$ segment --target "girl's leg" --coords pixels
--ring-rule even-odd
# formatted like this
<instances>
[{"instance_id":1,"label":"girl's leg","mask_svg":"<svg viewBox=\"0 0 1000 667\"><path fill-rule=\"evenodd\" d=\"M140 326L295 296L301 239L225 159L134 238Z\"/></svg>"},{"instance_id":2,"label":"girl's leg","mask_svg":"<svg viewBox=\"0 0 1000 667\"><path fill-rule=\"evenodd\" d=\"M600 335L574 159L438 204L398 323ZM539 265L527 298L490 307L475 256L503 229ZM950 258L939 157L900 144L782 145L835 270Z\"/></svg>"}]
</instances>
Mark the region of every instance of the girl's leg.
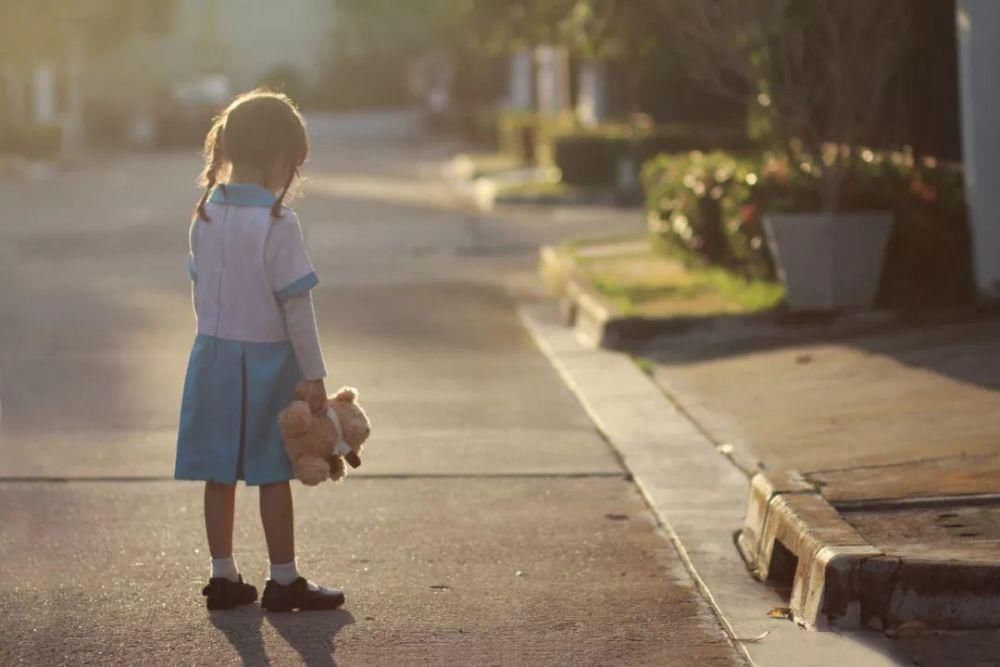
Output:
<instances>
[{"instance_id":1,"label":"girl's leg","mask_svg":"<svg viewBox=\"0 0 1000 667\"><path fill-rule=\"evenodd\" d=\"M271 564L286 564L295 561L293 503L290 485L288 481L276 483L260 485L260 514L268 549Z\"/></svg>"},{"instance_id":2,"label":"girl's leg","mask_svg":"<svg viewBox=\"0 0 1000 667\"><path fill-rule=\"evenodd\" d=\"M344 603L345 597L341 590L324 588L308 582L298 574L294 553L294 527L292 494L289 482L260 485L260 513L267 543L270 561L270 577L261 600L262 607L267 611L314 610L328 610L337 608Z\"/></svg>"},{"instance_id":3,"label":"girl's leg","mask_svg":"<svg viewBox=\"0 0 1000 667\"><path fill-rule=\"evenodd\" d=\"M251 585L242 582L233 555L233 539L235 492L235 485L206 482L204 497L204 509L206 530L211 556L211 571L209 585L203 589L202 594L207 597L206 604L209 610L231 609L239 605L249 604L257 600L257 589Z\"/></svg>"},{"instance_id":4,"label":"girl's leg","mask_svg":"<svg viewBox=\"0 0 1000 667\"><path fill-rule=\"evenodd\" d=\"M235 485L222 484L210 481L206 483L204 495L204 510L206 530L210 553L213 559L225 559L231 557L233 553L233 541L235 490Z\"/></svg>"}]
</instances>

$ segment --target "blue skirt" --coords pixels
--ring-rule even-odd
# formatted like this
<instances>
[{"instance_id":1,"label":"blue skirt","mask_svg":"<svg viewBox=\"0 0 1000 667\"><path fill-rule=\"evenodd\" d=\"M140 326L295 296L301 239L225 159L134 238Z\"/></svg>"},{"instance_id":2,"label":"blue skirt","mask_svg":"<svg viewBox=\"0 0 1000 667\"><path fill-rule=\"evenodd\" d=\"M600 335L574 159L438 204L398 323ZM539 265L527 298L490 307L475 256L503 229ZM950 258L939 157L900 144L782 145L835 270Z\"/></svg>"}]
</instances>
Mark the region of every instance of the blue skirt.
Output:
<instances>
[{"instance_id":1,"label":"blue skirt","mask_svg":"<svg viewBox=\"0 0 1000 667\"><path fill-rule=\"evenodd\" d=\"M181 409L175 471L175 479L200 480L231 484L242 478L248 486L285 481L293 478L291 465L283 448L278 426L278 414L293 400L295 387L302 377L290 341L258 343L237 341L198 334L193 345L186 377Z\"/></svg>"}]
</instances>

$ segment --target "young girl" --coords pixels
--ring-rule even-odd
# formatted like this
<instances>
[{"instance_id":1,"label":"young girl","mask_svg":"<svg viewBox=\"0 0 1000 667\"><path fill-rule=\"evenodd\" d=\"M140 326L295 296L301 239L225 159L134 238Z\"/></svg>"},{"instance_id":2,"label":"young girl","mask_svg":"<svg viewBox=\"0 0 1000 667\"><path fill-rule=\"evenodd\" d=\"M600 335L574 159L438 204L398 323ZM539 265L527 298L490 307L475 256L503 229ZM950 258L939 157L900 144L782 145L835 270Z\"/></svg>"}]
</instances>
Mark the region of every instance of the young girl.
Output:
<instances>
[{"instance_id":1,"label":"young girl","mask_svg":"<svg viewBox=\"0 0 1000 667\"><path fill-rule=\"evenodd\" d=\"M287 96L260 90L238 96L215 121L205 140L204 193L196 209L190 231L189 273L192 281L197 333L189 363L182 401L175 478L205 481L204 514L211 560L211 579L203 591L209 609L228 609L257 600L257 588L243 582L232 554L235 481L260 486L260 510L271 566L261 605L269 611L333 609L345 602L342 591L314 586L298 575L294 554L293 509L289 481L293 476L278 432L277 415L293 398L295 386L305 378L309 405L317 415L326 409L325 366L320 347L310 291L319 282L304 248L300 221L283 203L307 156L308 144L303 120Z\"/></svg>"}]
</instances>

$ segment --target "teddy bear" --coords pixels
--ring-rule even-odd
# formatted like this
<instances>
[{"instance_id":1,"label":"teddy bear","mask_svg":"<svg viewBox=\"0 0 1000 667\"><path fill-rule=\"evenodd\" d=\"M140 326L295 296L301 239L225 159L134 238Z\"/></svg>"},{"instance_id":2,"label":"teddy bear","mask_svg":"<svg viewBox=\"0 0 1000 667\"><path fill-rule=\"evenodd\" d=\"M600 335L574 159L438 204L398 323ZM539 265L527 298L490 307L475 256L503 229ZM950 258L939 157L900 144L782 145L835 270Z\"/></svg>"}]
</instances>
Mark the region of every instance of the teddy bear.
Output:
<instances>
[{"instance_id":1,"label":"teddy bear","mask_svg":"<svg viewBox=\"0 0 1000 667\"><path fill-rule=\"evenodd\" d=\"M360 452L370 433L370 421L358 401L358 391L351 387L343 387L327 400L327 412L319 418L313 415L305 398L305 384L301 383L296 387L295 400L279 414L279 426L286 453L291 461L295 478L306 485L313 486L328 478L339 482L345 475L344 460L354 468L361 466Z\"/></svg>"}]
</instances>

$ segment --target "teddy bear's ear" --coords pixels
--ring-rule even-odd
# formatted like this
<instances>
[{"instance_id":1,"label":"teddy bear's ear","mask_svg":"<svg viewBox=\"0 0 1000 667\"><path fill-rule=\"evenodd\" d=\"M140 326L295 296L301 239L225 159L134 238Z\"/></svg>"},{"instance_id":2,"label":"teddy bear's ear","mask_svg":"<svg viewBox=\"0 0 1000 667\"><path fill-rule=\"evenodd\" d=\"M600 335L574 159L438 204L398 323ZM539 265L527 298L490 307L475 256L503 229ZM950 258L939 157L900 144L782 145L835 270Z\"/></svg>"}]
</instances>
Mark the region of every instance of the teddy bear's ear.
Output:
<instances>
[{"instance_id":1,"label":"teddy bear's ear","mask_svg":"<svg viewBox=\"0 0 1000 667\"><path fill-rule=\"evenodd\" d=\"M354 403L359 395L357 391L354 387L345 386L338 390L334 397L334 400L350 403Z\"/></svg>"}]
</instances>

